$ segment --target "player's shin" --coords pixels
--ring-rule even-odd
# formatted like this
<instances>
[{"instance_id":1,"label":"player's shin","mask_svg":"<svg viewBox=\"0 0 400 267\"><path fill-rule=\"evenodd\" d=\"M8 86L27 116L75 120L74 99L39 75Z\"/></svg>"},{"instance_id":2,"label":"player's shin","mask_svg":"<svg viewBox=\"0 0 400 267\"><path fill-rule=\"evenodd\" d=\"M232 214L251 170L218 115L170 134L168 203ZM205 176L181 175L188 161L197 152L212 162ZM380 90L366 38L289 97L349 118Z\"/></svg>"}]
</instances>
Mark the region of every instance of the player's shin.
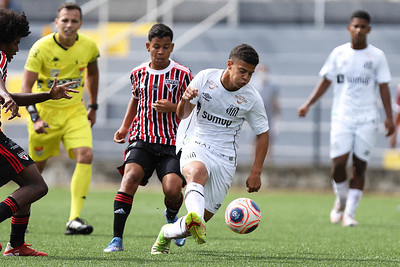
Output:
<instances>
[{"instance_id":1,"label":"player's shin","mask_svg":"<svg viewBox=\"0 0 400 267\"><path fill-rule=\"evenodd\" d=\"M205 204L204 191L204 187L200 184L192 182L187 185L185 193L185 203L188 213L195 212L199 217L203 218L204 214Z\"/></svg>"}]
</instances>

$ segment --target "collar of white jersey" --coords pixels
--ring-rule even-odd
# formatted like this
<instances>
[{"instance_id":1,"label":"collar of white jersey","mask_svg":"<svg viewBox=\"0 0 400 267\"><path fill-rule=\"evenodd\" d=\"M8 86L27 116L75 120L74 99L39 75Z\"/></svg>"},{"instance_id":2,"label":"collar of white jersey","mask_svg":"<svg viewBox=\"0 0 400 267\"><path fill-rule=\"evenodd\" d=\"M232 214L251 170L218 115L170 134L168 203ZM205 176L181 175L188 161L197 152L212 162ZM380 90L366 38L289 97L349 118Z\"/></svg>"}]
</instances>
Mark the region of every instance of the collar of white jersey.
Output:
<instances>
[{"instance_id":1,"label":"collar of white jersey","mask_svg":"<svg viewBox=\"0 0 400 267\"><path fill-rule=\"evenodd\" d=\"M151 62L148 62L146 65L146 70L151 74L159 75L162 74L169 72L173 67L175 64L175 62L171 59L169 59L170 63L169 63L168 67L165 68L161 70L156 70L151 68L150 65Z\"/></svg>"}]
</instances>

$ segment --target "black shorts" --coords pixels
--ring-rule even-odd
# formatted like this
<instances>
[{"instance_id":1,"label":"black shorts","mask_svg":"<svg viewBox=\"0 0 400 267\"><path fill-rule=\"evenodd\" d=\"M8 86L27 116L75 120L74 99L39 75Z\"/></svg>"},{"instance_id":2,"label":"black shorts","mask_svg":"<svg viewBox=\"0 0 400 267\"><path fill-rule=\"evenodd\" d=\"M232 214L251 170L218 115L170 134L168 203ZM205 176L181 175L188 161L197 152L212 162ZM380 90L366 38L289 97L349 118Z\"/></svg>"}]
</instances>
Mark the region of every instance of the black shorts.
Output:
<instances>
[{"instance_id":1,"label":"black shorts","mask_svg":"<svg viewBox=\"0 0 400 267\"><path fill-rule=\"evenodd\" d=\"M129 144L125 151L125 157L124 162L122 166L118 167L119 172L123 175L124 171L125 164L130 163L136 163L141 166L144 170L145 174L141 182L142 187L147 184L155 169L156 170L158 178L161 182L164 176L169 173L175 173L183 180L182 187L186 186L186 181L180 171L180 152L178 156L176 153L176 147L171 145L156 144L152 143L148 143L139 139L134 141Z\"/></svg>"},{"instance_id":2,"label":"black shorts","mask_svg":"<svg viewBox=\"0 0 400 267\"><path fill-rule=\"evenodd\" d=\"M0 170L1 168L0 177L0 187L7 183L11 180L15 178L24 168L34 163L34 162L30 157L27 152L23 149L17 144L7 137L4 133L0 131Z\"/></svg>"}]
</instances>

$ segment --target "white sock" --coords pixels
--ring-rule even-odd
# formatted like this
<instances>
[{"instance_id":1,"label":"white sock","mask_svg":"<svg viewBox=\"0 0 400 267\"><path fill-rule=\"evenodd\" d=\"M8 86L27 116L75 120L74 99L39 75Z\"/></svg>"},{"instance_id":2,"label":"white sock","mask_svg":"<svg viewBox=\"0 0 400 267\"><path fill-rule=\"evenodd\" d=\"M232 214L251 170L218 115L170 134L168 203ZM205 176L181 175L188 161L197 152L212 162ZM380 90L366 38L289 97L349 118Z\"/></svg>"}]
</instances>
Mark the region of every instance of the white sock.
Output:
<instances>
[{"instance_id":1,"label":"white sock","mask_svg":"<svg viewBox=\"0 0 400 267\"><path fill-rule=\"evenodd\" d=\"M185 205L188 213L195 212L199 217L203 218L204 214L205 204L204 192L204 188L202 185L197 183L192 182L188 184L187 183L185 194Z\"/></svg>"},{"instance_id":2,"label":"white sock","mask_svg":"<svg viewBox=\"0 0 400 267\"><path fill-rule=\"evenodd\" d=\"M358 207L358 206L363 194L363 191L359 189L356 189L350 188L348 194L346 205L345 214L343 215L348 216L353 218L355 217L355 213Z\"/></svg>"},{"instance_id":3,"label":"white sock","mask_svg":"<svg viewBox=\"0 0 400 267\"><path fill-rule=\"evenodd\" d=\"M340 205L343 207L346 203L348 195L347 188L347 181L345 181L338 183L333 180L332 181L332 185L334 192L339 200Z\"/></svg>"},{"instance_id":4,"label":"white sock","mask_svg":"<svg viewBox=\"0 0 400 267\"><path fill-rule=\"evenodd\" d=\"M168 238L169 239L177 239L186 237L190 235L190 231L189 233L186 228L185 221L186 215L177 220L176 222L169 226L164 228L164 237Z\"/></svg>"}]
</instances>

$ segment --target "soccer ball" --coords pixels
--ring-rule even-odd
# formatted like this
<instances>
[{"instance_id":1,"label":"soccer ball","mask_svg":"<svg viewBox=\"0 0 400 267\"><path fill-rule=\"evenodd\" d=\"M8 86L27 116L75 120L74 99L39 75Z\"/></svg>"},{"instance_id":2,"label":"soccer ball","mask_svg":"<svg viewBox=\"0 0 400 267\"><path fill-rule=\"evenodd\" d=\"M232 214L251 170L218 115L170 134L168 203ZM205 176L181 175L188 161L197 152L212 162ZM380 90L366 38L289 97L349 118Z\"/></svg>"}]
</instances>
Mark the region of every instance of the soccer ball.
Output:
<instances>
[{"instance_id":1,"label":"soccer ball","mask_svg":"<svg viewBox=\"0 0 400 267\"><path fill-rule=\"evenodd\" d=\"M248 198L239 198L232 201L227 207L225 213L225 221L227 225L230 229L236 233L241 234L246 234L251 232L255 230L258 226L260 222L261 216L261 212L259 206L252 200Z\"/></svg>"}]
</instances>

